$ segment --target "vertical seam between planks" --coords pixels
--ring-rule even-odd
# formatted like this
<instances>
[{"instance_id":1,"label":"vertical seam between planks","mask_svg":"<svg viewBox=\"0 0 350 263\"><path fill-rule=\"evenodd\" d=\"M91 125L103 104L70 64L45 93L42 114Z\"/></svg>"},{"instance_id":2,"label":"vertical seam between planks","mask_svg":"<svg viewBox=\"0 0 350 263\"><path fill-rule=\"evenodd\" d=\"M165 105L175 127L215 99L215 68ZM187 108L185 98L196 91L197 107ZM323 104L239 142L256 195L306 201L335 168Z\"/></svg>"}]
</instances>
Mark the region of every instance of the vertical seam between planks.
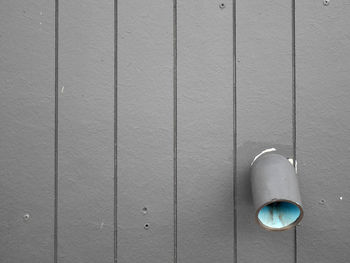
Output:
<instances>
[{"instance_id":1,"label":"vertical seam between planks","mask_svg":"<svg viewBox=\"0 0 350 263\"><path fill-rule=\"evenodd\" d=\"M234 245L233 249L234 255L234 263L237 263L237 207L236 203L237 195L237 100L236 93L237 89L236 80L236 0L233 0L232 14L233 20L233 128L234 132L233 137L233 155L234 153L233 160L233 205L234 213L233 217L234 239Z\"/></svg>"},{"instance_id":2,"label":"vertical seam between planks","mask_svg":"<svg viewBox=\"0 0 350 263\"><path fill-rule=\"evenodd\" d=\"M292 0L292 91L293 115L292 122L293 130L293 158L294 162L296 159L296 54L295 47L296 49L295 38L295 0ZM293 163L295 167L295 162L294 163L293 161Z\"/></svg>"},{"instance_id":3,"label":"vertical seam between planks","mask_svg":"<svg viewBox=\"0 0 350 263\"><path fill-rule=\"evenodd\" d=\"M292 13L292 102L293 106L292 107L293 109L292 116L293 140L293 162L294 168L296 165L296 112L296 43L295 45L296 40L295 17L295 0L292 0L292 5L291 9ZM294 262L297 263L297 226L295 226L294 229Z\"/></svg>"},{"instance_id":4,"label":"vertical seam between planks","mask_svg":"<svg viewBox=\"0 0 350 263\"><path fill-rule=\"evenodd\" d=\"M118 85L117 87L118 81L118 49L117 51L118 43L118 0L114 0L114 176L113 174L114 180L114 205L113 209L114 225L114 262L117 263L117 244L118 230L117 232L118 224L117 217L118 199L117 192L118 194L117 160L117 132L118 124L117 126L118 114Z\"/></svg>"},{"instance_id":5,"label":"vertical seam between planks","mask_svg":"<svg viewBox=\"0 0 350 263\"><path fill-rule=\"evenodd\" d=\"M55 124L54 139L54 263L57 263L58 257L57 258L58 242L58 39L59 33L58 29L59 17L59 1L55 0L55 22L54 20L55 28L55 37L54 35L55 41L55 78L54 83L55 81L55 115L54 120Z\"/></svg>"},{"instance_id":6,"label":"vertical seam between planks","mask_svg":"<svg viewBox=\"0 0 350 263\"><path fill-rule=\"evenodd\" d=\"M173 175L173 210L174 208L173 215L174 215L173 222L174 226L173 233L174 244L173 259L174 263L177 263L177 0L173 0L173 170L174 168Z\"/></svg>"}]
</instances>

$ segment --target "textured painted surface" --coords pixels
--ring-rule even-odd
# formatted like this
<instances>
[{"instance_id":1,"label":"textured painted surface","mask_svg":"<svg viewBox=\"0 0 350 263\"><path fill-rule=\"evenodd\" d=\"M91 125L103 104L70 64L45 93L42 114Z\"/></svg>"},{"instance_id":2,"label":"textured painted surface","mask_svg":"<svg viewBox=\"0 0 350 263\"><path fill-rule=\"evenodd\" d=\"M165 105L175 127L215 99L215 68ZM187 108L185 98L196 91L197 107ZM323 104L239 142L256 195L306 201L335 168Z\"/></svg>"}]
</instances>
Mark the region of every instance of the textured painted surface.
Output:
<instances>
[{"instance_id":1,"label":"textured painted surface","mask_svg":"<svg viewBox=\"0 0 350 263\"><path fill-rule=\"evenodd\" d=\"M217 262L233 262L233 257L233 122L232 27L232 7L230 3L222 10L217 2L208 0L202 1L178 1L178 252L179 262L189 263L198 262L204 263Z\"/></svg>"},{"instance_id":2,"label":"textured painted surface","mask_svg":"<svg viewBox=\"0 0 350 263\"><path fill-rule=\"evenodd\" d=\"M130 263L150 262L157 263L172 262L173 254L173 88L172 67L173 63L172 26L172 2L160 0L154 1L132 0L120 0L118 4L118 127L118 171L118 263ZM145 229L145 224L149 224L149 228ZM147 212L142 210L147 207Z\"/></svg>"},{"instance_id":3,"label":"textured painted surface","mask_svg":"<svg viewBox=\"0 0 350 263\"><path fill-rule=\"evenodd\" d=\"M174 155L173 32L173 1L118 0L118 121L117 174L118 178L117 207L113 207L114 90L113 1L75 1L61 0L59 6L59 59L58 232L58 262L113 262L113 212L116 208L118 228L117 257L119 263L174 262L174 201L173 197ZM178 0L177 16L178 50L178 98L177 130L178 222L177 242L178 262L233 262L236 255L239 263L264 262L295 263L294 231L272 233L260 229L255 221L249 181L249 164L261 150L273 147L286 157L292 157L293 148L291 2L273 0L263 1L237 1L237 156L234 155L233 52L233 24L232 3L203 0ZM54 206L54 1L13 1L1 3L0 33L0 263L53 262ZM349 89L350 25L350 5L345 0L331 1L327 7L320 0L297 2L297 156L305 216L297 231L297 262L347 262L349 257L349 169L350 93ZM237 161L237 252L234 256L233 183L235 157Z\"/></svg>"},{"instance_id":4,"label":"textured painted surface","mask_svg":"<svg viewBox=\"0 0 350 263\"><path fill-rule=\"evenodd\" d=\"M52 1L1 1L0 20L0 185L0 262L5 263L30 262L50 262L53 256L53 252L54 172L54 56L54 6Z\"/></svg>"},{"instance_id":5,"label":"textured painted surface","mask_svg":"<svg viewBox=\"0 0 350 263\"><path fill-rule=\"evenodd\" d=\"M318 1L302 1L297 3L297 111L297 157L305 214L304 219L298 229L298 262L348 262L350 257L350 228L349 223L350 199L350 182L349 177L350 165L349 161L350 147L349 133L350 127L350 65L349 61L350 55L350 3L346 1L331 1L327 7Z\"/></svg>"},{"instance_id":6,"label":"textured painted surface","mask_svg":"<svg viewBox=\"0 0 350 263\"><path fill-rule=\"evenodd\" d=\"M59 176L58 221L58 254L59 262L112 262L113 258L113 121L113 5L110 1L97 1L90 0L82 2L72 1L60 1L59 46L59 145L58 150L59 154L58 167Z\"/></svg>"},{"instance_id":7,"label":"textured painted surface","mask_svg":"<svg viewBox=\"0 0 350 263\"><path fill-rule=\"evenodd\" d=\"M238 197L237 201L238 249L238 262L293 262L294 250L294 238L293 231L279 232L268 232L260 228L255 221L250 189L249 170L249 165L254 157L263 150L273 147L280 151L280 145L292 146L292 88L291 31L291 6L289 1L268 0L270 1L237 1L237 145L238 149L237 156L237 181ZM286 153L286 155L292 156L292 151ZM282 148L288 150L287 146Z\"/></svg>"}]
</instances>

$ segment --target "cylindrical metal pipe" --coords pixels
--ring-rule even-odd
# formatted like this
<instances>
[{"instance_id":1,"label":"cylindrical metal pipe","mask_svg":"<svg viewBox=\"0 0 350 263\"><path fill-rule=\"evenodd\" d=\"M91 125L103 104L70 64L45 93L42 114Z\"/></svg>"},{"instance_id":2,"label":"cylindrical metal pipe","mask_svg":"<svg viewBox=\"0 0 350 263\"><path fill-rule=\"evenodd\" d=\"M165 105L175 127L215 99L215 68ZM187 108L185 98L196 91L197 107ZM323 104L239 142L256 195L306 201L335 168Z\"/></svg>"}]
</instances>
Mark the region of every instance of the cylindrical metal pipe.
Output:
<instances>
[{"instance_id":1,"label":"cylindrical metal pipe","mask_svg":"<svg viewBox=\"0 0 350 263\"><path fill-rule=\"evenodd\" d=\"M269 152L261 155L252 163L251 170L251 181L253 200L256 212L255 215L257 222L264 228L268 230L275 230L279 231L289 229L299 223L303 216L303 211L300 194L297 175L293 166L284 156L274 153Z\"/></svg>"}]
</instances>

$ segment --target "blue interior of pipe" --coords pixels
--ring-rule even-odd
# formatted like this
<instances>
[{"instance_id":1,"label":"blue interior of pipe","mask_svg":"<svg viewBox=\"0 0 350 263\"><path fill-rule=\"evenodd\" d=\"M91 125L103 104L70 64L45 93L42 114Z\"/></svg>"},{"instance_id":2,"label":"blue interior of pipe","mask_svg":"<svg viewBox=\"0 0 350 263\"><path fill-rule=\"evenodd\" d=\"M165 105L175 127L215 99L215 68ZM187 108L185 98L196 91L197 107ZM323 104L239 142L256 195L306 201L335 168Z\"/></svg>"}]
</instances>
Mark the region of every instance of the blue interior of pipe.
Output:
<instances>
[{"instance_id":1,"label":"blue interior of pipe","mask_svg":"<svg viewBox=\"0 0 350 263\"><path fill-rule=\"evenodd\" d=\"M258 214L258 218L262 224L268 227L275 229L279 229L287 226L295 222L299 217L301 212L298 206L294 204L288 202L278 201L265 206L261 208Z\"/></svg>"}]
</instances>

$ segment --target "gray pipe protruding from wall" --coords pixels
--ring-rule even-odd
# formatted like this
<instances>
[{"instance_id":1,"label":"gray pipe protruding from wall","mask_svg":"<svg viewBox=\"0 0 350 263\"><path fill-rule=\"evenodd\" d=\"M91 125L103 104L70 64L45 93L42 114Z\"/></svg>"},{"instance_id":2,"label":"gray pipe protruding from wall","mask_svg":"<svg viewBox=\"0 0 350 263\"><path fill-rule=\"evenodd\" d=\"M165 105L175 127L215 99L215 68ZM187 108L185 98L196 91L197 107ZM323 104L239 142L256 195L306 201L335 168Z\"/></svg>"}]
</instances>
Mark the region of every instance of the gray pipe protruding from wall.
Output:
<instances>
[{"instance_id":1,"label":"gray pipe protruding from wall","mask_svg":"<svg viewBox=\"0 0 350 263\"><path fill-rule=\"evenodd\" d=\"M251 170L251 181L253 200L256 212L255 215L257 222L264 228L268 230L275 230L279 231L289 229L299 223L303 216L303 211L300 194L298 180L294 167L287 159L287 158L279 154L269 152L261 155L252 163Z\"/></svg>"}]
</instances>

